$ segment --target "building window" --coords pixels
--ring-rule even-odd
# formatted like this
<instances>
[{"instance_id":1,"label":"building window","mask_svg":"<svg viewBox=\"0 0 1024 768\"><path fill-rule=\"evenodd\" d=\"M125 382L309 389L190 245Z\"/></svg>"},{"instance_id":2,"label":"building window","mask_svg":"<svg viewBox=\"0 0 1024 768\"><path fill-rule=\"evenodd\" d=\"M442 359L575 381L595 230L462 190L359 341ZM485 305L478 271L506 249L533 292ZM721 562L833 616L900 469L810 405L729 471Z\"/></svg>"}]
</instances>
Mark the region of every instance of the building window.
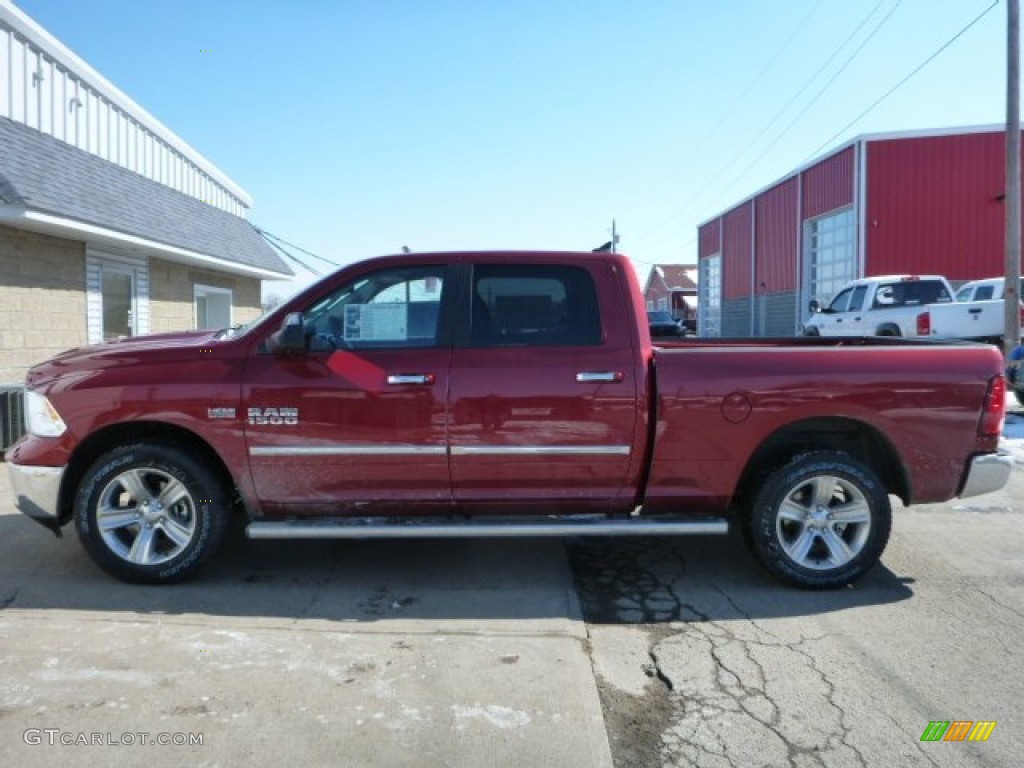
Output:
<instances>
[{"instance_id":1,"label":"building window","mask_svg":"<svg viewBox=\"0 0 1024 768\"><path fill-rule=\"evenodd\" d=\"M102 341L109 341L124 337L137 336L136 315L136 296L135 277L132 269L108 266L103 267L101 274L102 320Z\"/></svg>"},{"instance_id":2,"label":"building window","mask_svg":"<svg viewBox=\"0 0 1024 768\"><path fill-rule=\"evenodd\" d=\"M857 277L858 267L855 238L855 219L852 207L839 212L826 215L805 223L805 230L808 271L806 282L809 297L818 300L822 306L826 306L845 284Z\"/></svg>"},{"instance_id":3,"label":"building window","mask_svg":"<svg viewBox=\"0 0 1024 768\"><path fill-rule=\"evenodd\" d=\"M231 289L195 284L194 289L194 328L199 329L219 330L231 327L232 323L232 317L233 295Z\"/></svg>"},{"instance_id":4,"label":"building window","mask_svg":"<svg viewBox=\"0 0 1024 768\"><path fill-rule=\"evenodd\" d=\"M698 314L698 335L705 337L717 337L721 335L721 296L722 292L721 271L721 253L699 260L699 304L701 308Z\"/></svg>"}]
</instances>

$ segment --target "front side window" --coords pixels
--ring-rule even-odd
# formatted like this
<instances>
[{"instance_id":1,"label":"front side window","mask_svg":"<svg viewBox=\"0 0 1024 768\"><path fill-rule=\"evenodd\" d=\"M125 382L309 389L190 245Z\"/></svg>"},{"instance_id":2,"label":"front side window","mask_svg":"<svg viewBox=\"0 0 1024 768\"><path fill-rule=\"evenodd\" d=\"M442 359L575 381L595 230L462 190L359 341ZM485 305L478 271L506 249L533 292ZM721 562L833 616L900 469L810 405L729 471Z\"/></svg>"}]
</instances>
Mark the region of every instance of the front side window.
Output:
<instances>
[{"instance_id":1,"label":"front side window","mask_svg":"<svg viewBox=\"0 0 1024 768\"><path fill-rule=\"evenodd\" d=\"M306 311L304 317L309 348L315 350L327 350L339 348L358 348L433 347L439 343L440 310L445 281L445 268L441 266L417 266L387 269L359 277L322 298Z\"/></svg>"},{"instance_id":2,"label":"front side window","mask_svg":"<svg viewBox=\"0 0 1024 768\"><path fill-rule=\"evenodd\" d=\"M849 306L851 297L853 293L853 289L852 288L841 291L835 298L829 307L830 311L836 313L846 312Z\"/></svg>"},{"instance_id":3,"label":"front side window","mask_svg":"<svg viewBox=\"0 0 1024 768\"><path fill-rule=\"evenodd\" d=\"M510 265L487 264L474 266L471 290L471 346L538 346L593 345L601 343L603 335L593 279L585 269L573 266L547 265Z\"/></svg>"}]
</instances>

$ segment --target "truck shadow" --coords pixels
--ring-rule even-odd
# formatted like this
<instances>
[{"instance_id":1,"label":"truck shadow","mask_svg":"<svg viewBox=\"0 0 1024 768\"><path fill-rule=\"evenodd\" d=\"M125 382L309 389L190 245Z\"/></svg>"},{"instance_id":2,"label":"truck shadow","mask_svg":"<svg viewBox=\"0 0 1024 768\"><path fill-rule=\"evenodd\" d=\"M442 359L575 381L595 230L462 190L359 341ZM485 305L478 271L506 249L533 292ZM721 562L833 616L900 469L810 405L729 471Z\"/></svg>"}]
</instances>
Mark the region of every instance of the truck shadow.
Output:
<instances>
[{"instance_id":1,"label":"truck shadow","mask_svg":"<svg viewBox=\"0 0 1024 768\"><path fill-rule=\"evenodd\" d=\"M880 566L855 588L830 592L804 592L780 585L752 561L738 537L671 539L509 539L349 541L247 541L235 530L220 554L192 582L164 587L125 584L101 572L88 558L70 526L58 540L19 514L0 513L0 609L72 611L201 617L233 617L354 622L424 621L477 623L482 621L559 620L578 618L580 605L587 621L603 623L663 622L807 615L904 600L913 594L907 584Z\"/></svg>"},{"instance_id":2,"label":"truck shadow","mask_svg":"<svg viewBox=\"0 0 1024 768\"><path fill-rule=\"evenodd\" d=\"M753 559L736 531L724 537L686 538L640 538L609 540L567 540L567 550L585 620L595 624L663 623L677 621L713 621L733 619L761 619L823 614L868 605L883 605L911 598L913 579L898 577L881 563L854 586L835 590L815 591L800 590L778 582Z\"/></svg>"}]
</instances>

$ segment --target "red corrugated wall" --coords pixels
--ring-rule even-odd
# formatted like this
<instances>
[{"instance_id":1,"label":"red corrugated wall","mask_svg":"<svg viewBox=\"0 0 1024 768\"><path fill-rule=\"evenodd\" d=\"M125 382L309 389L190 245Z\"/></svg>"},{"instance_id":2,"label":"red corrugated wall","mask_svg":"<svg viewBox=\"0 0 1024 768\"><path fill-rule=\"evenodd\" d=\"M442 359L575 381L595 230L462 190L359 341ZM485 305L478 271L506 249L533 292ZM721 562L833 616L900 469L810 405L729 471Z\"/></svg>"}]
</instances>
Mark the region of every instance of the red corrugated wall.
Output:
<instances>
[{"instance_id":1,"label":"red corrugated wall","mask_svg":"<svg viewBox=\"0 0 1024 768\"><path fill-rule=\"evenodd\" d=\"M751 259L753 199L724 214L722 218L722 293L724 299L740 298L751 294Z\"/></svg>"},{"instance_id":2,"label":"red corrugated wall","mask_svg":"<svg viewBox=\"0 0 1024 768\"><path fill-rule=\"evenodd\" d=\"M758 291L764 294L796 290L798 254L797 219L799 182L794 176L756 197L756 253L755 272Z\"/></svg>"},{"instance_id":3,"label":"red corrugated wall","mask_svg":"<svg viewBox=\"0 0 1024 768\"><path fill-rule=\"evenodd\" d=\"M866 274L917 273L938 273L956 281L996 276L1004 271L1004 203L1000 198L1004 191L1005 138L1001 132L979 134L873 141L867 144L867 155Z\"/></svg>"},{"instance_id":4,"label":"red corrugated wall","mask_svg":"<svg viewBox=\"0 0 1024 768\"><path fill-rule=\"evenodd\" d=\"M803 201L802 216L804 220L812 219L833 210L853 203L853 183L855 168L855 148L851 146L803 171L802 192Z\"/></svg>"},{"instance_id":5,"label":"red corrugated wall","mask_svg":"<svg viewBox=\"0 0 1024 768\"><path fill-rule=\"evenodd\" d=\"M699 257L705 257L713 255L720 251L720 217L706 223L699 228L698 237L698 253Z\"/></svg>"}]
</instances>

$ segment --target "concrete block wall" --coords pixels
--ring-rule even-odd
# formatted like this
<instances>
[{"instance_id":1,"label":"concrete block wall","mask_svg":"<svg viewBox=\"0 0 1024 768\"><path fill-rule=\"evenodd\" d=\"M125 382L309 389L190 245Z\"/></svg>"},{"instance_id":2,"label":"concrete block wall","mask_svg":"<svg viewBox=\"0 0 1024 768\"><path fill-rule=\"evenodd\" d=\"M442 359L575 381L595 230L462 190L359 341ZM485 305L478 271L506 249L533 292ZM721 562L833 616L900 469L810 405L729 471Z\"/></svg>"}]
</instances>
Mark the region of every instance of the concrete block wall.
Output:
<instances>
[{"instance_id":1,"label":"concrete block wall","mask_svg":"<svg viewBox=\"0 0 1024 768\"><path fill-rule=\"evenodd\" d=\"M21 384L29 367L67 349L86 344L85 247L82 243L0 226L0 384Z\"/></svg>"},{"instance_id":2,"label":"concrete block wall","mask_svg":"<svg viewBox=\"0 0 1024 768\"><path fill-rule=\"evenodd\" d=\"M194 286L198 284L229 289L232 291L234 323L247 323L261 314L260 281L253 278L238 277L216 273L153 259L149 266L150 288L151 333L159 333L186 330L194 328Z\"/></svg>"}]
</instances>

